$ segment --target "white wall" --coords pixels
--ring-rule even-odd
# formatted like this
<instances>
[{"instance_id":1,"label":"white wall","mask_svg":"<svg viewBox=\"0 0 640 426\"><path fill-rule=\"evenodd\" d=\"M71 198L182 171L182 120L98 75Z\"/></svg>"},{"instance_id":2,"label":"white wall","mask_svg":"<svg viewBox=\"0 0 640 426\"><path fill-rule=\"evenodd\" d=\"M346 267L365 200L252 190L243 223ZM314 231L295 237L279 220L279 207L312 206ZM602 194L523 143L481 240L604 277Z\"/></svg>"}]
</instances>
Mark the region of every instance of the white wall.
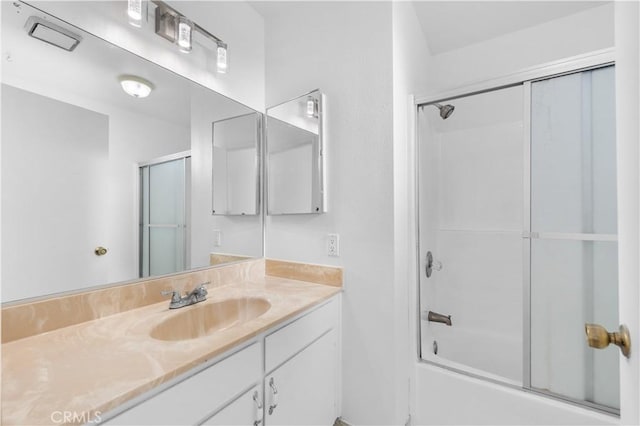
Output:
<instances>
[{"instance_id":1,"label":"white wall","mask_svg":"<svg viewBox=\"0 0 640 426\"><path fill-rule=\"evenodd\" d=\"M118 109L109 109L109 156L108 203L109 207L108 224L108 242L110 262L107 284L136 278L139 273L139 171L138 164L147 161L190 149L190 136L188 126L146 115Z\"/></svg>"},{"instance_id":2,"label":"white wall","mask_svg":"<svg viewBox=\"0 0 640 426\"><path fill-rule=\"evenodd\" d=\"M214 252L258 257L262 257L262 220L260 215L230 216L212 215L213 129L213 122L245 114L251 112L248 108L223 97L207 95L198 90L193 90L191 98L191 130L192 178L191 229L198 232L191 232L191 267L200 267L209 263L209 254ZM214 245L214 229L221 232L221 246Z\"/></svg>"},{"instance_id":3,"label":"white wall","mask_svg":"<svg viewBox=\"0 0 640 426\"><path fill-rule=\"evenodd\" d=\"M141 29L137 29L128 24L126 13L126 1L36 1L31 4L59 18L84 29L101 38L126 49L222 94L260 111L264 111L264 33L262 17L245 2L227 1L200 2L196 1L173 1L169 4L210 32L224 40L228 45L229 69L226 75L218 75L215 69L215 58L211 49L196 45L191 53L187 55L180 52L176 47L154 33L155 22L153 16Z\"/></svg>"},{"instance_id":4,"label":"white wall","mask_svg":"<svg viewBox=\"0 0 640 426\"><path fill-rule=\"evenodd\" d=\"M286 13L274 13L265 20L267 54L266 67L267 105L274 105L317 88L326 94L328 213L319 215L269 216L266 220L266 257L342 266L344 270L343 340L343 419L354 424L396 424L394 383L397 373L394 364L394 341L393 234L392 57L390 3L356 2L286 2ZM340 233L340 258L327 257L327 233Z\"/></svg>"},{"instance_id":5,"label":"white wall","mask_svg":"<svg viewBox=\"0 0 640 426\"><path fill-rule=\"evenodd\" d=\"M465 47L434 56L434 65L433 70L436 85L428 90L431 92L452 88L475 81L506 75L526 68L576 55L610 47L614 45L613 22L613 2L602 6L588 9L582 12Z\"/></svg>"},{"instance_id":6,"label":"white wall","mask_svg":"<svg viewBox=\"0 0 640 426\"><path fill-rule=\"evenodd\" d=\"M418 313L410 301L415 300L412 296L415 291L416 274L415 255L416 236L414 231L415 215L415 141L413 129L415 124L412 94L426 92L431 80L431 57L413 6L411 2L393 2L392 7L393 64L393 165L394 195L394 295L395 317L393 334L394 338L396 376L394 388L395 402L395 422L399 424L406 422L412 401L410 397L415 383L412 368L417 356L416 338L411 325L415 323Z\"/></svg>"}]
</instances>

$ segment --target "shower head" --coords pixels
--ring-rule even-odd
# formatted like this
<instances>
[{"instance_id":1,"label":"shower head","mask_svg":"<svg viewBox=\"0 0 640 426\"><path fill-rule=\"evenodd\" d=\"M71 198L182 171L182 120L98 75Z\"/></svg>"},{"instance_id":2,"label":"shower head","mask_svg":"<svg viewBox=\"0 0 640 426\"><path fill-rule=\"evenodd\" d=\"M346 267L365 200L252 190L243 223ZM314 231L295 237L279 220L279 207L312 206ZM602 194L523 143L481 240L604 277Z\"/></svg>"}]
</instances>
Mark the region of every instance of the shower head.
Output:
<instances>
[{"instance_id":1,"label":"shower head","mask_svg":"<svg viewBox=\"0 0 640 426\"><path fill-rule=\"evenodd\" d=\"M450 116L451 116L455 108L454 106L449 104L445 105L441 105L436 103L437 104L432 104L440 110L440 115L442 119L446 119Z\"/></svg>"}]
</instances>

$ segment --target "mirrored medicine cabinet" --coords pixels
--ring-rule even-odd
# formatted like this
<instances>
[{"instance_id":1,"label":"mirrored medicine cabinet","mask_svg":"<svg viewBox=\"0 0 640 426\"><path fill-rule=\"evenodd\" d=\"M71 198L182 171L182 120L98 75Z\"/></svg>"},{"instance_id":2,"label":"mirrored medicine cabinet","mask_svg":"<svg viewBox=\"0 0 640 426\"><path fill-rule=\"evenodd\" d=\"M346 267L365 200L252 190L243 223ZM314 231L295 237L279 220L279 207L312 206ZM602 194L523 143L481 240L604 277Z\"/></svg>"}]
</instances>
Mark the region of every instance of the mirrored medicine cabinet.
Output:
<instances>
[{"instance_id":1,"label":"mirrored medicine cabinet","mask_svg":"<svg viewBox=\"0 0 640 426\"><path fill-rule=\"evenodd\" d=\"M325 159L325 97L318 89L267 109L266 126L267 209L267 214L272 215L299 214L317 214L326 212Z\"/></svg>"},{"instance_id":2,"label":"mirrored medicine cabinet","mask_svg":"<svg viewBox=\"0 0 640 426\"><path fill-rule=\"evenodd\" d=\"M260 145L262 130L262 114L255 112L218 121L213 123L213 147L212 151L213 179L212 215L258 215L260 200L260 177L259 173L260 153Z\"/></svg>"}]
</instances>

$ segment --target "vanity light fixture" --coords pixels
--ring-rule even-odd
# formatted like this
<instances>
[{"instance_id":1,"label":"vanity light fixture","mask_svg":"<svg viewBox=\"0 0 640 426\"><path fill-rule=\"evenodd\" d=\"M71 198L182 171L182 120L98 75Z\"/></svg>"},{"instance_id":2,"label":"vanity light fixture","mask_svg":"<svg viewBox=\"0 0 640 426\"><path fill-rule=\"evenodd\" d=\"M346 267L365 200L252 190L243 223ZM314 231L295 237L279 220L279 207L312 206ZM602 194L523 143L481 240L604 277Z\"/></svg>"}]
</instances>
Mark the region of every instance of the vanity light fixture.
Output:
<instances>
[{"instance_id":1,"label":"vanity light fixture","mask_svg":"<svg viewBox=\"0 0 640 426\"><path fill-rule=\"evenodd\" d=\"M222 42L218 42L216 51L217 55L216 65L218 72L223 74L227 72L228 67L227 56L227 47L226 43Z\"/></svg>"},{"instance_id":2,"label":"vanity light fixture","mask_svg":"<svg viewBox=\"0 0 640 426\"><path fill-rule=\"evenodd\" d=\"M177 43L181 52L188 53L192 50L192 38L193 26L192 22L183 16L179 16L178 20L177 39Z\"/></svg>"},{"instance_id":3,"label":"vanity light fixture","mask_svg":"<svg viewBox=\"0 0 640 426\"><path fill-rule=\"evenodd\" d=\"M306 104L306 116L310 118L317 117L317 101L311 96L310 95L307 99Z\"/></svg>"},{"instance_id":4,"label":"vanity light fixture","mask_svg":"<svg viewBox=\"0 0 640 426\"><path fill-rule=\"evenodd\" d=\"M193 48L194 34L199 33L214 44L216 59L216 68L217 72L223 74L228 71L228 46L225 42L186 17L163 1L159 0L149 0L156 5L155 14L155 30L156 34L177 45L181 51L187 53L191 52Z\"/></svg>"},{"instance_id":5,"label":"vanity light fixture","mask_svg":"<svg viewBox=\"0 0 640 426\"><path fill-rule=\"evenodd\" d=\"M129 22L132 26L139 28L142 26L143 10L143 0L128 0L127 10L127 14Z\"/></svg>"},{"instance_id":6,"label":"vanity light fixture","mask_svg":"<svg viewBox=\"0 0 640 426\"><path fill-rule=\"evenodd\" d=\"M119 79L122 89L129 95L133 97L140 98L144 98L148 96L154 88L153 84L147 80L141 77L132 75L124 75L119 77Z\"/></svg>"}]
</instances>

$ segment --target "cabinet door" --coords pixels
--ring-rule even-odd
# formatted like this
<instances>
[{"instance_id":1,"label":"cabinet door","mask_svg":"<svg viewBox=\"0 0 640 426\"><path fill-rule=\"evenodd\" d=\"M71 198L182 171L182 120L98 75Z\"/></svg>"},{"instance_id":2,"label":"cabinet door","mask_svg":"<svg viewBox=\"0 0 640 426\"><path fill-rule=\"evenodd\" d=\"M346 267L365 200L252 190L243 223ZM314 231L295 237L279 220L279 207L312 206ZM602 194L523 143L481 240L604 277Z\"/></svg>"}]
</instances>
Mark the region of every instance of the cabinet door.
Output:
<instances>
[{"instance_id":1,"label":"cabinet door","mask_svg":"<svg viewBox=\"0 0 640 426\"><path fill-rule=\"evenodd\" d=\"M336 409L336 385L337 381L336 334L335 330L331 330L285 363L265 378L265 425L332 425L337 416Z\"/></svg>"},{"instance_id":2,"label":"cabinet door","mask_svg":"<svg viewBox=\"0 0 640 426\"><path fill-rule=\"evenodd\" d=\"M239 425L248 426L256 426L261 424L263 419L263 405L262 396L257 385L232 402L216 414L201 424L207 426Z\"/></svg>"},{"instance_id":3,"label":"cabinet door","mask_svg":"<svg viewBox=\"0 0 640 426\"><path fill-rule=\"evenodd\" d=\"M237 395L260 380L261 370L261 345L256 343L228 357L200 372L135 406L116 417L105 422L110 425L188 425L198 424Z\"/></svg>"}]
</instances>

